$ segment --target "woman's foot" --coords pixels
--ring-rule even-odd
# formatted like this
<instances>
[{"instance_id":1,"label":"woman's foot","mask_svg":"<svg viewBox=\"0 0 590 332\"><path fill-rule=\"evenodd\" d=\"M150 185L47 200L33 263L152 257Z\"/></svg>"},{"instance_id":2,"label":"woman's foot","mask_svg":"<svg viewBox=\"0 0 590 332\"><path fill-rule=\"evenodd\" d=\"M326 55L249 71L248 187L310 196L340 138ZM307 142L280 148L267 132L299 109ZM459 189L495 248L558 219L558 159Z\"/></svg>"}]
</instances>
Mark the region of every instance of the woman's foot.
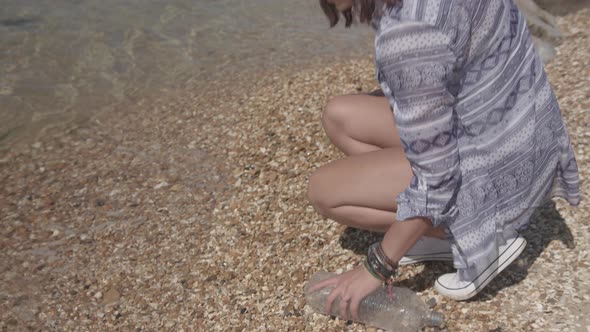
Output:
<instances>
[{"instance_id":1,"label":"woman's foot","mask_svg":"<svg viewBox=\"0 0 590 332\"><path fill-rule=\"evenodd\" d=\"M503 245L499 247L499 255L497 259L497 264L492 264L479 275L475 280L469 281L460 280L457 273L444 274L438 278L435 284L435 290L444 296L459 301L466 300L476 295L492 280L518 257L523 251L527 242L523 237L517 236L516 238L510 239Z\"/></svg>"},{"instance_id":2,"label":"woman's foot","mask_svg":"<svg viewBox=\"0 0 590 332\"><path fill-rule=\"evenodd\" d=\"M422 236L413 246L398 263L400 265L405 265L417 263L425 261L452 261L453 258L449 241L447 240L431 237Z\"/></svg>"}]
</instances>

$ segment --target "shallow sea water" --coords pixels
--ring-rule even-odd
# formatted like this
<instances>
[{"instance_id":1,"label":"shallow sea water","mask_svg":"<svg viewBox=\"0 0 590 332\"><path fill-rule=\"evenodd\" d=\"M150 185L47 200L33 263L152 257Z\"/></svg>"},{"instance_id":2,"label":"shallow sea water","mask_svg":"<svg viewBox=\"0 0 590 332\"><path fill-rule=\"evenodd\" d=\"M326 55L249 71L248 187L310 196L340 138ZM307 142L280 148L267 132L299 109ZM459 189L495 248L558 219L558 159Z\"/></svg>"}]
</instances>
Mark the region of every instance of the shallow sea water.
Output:
<instances>
[{"instance_id":1,"label":"shallow sea water","mask_svg":"<svg viewBox=\"0 0 590 332\"><path fill-rule=\"evenodd\" d=\"M316 0L34 0L0 0L0 145L40 138L49 130L62 127L67 123L84 121L98 112L113 109L124 110L146 96L160 96L172 91L178 92L189 80L206 82L236 72L259 71L282 65L302 65L318 57L371 55L373 33L368 26L345 30L342 26L331 30Z\"/></svg>"}]
</instances>

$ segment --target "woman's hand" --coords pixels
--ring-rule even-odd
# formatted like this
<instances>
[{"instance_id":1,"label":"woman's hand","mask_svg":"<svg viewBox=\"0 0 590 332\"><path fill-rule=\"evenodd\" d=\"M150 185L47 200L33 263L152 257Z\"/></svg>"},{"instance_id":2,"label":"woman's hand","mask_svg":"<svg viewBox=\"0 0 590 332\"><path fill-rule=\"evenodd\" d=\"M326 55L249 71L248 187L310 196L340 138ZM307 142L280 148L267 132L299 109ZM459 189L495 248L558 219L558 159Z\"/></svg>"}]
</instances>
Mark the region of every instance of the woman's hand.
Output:
<instances>
[{"instance_id":1,"label":"woman's hand","mask_svg":"<svg viewBox=\"0 0 590 332\"><path fill-rule=\"evenodd\" d=\"M334 277L323 280L309 289L308 292L313 292L326 287L335 287L328 296L324 304L326 312L331 314L333 302L340 297L339 308L340 317L346 320L352 319L348 314L350 312L353 321L359 321L358 314L358 309L361 301L368 295L384 283L377 279L370 274L362 264L354 269L346 272Z\"/></svg>"}]
</instances>

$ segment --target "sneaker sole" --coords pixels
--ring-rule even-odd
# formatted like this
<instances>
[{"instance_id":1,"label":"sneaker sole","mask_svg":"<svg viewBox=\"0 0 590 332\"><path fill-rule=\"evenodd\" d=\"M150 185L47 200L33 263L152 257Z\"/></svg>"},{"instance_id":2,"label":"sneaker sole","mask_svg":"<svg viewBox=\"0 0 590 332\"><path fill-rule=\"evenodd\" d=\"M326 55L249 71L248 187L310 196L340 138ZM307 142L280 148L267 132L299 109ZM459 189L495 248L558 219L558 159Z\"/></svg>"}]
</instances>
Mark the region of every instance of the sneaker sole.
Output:
<instances>
[{"instance_id":1,"label":"sneaker sole","mask_svg":"<svg viewBox=\"0 0 590 332\"><path fill-rule=\"evenodd\" d=\"M407 265L414 264L427 261L452 261L453 257L451 252L445 252L441 253L436 253L421 255L404 256L398 263L400 265Z\"/></svg>"},{"instance_id":2,"label":"sneaker sole","mask_svg":"<svg viewBox=\"0 0 590 332\"><path fill-rule=\"evenodd\" d=\"M496 270L490 270L493 264L492 264L485 270L472 282L464 287L458 288L449 288L443 285L437 280L435 284L435 290L443 295L458 301L466 300L476 295L492 280L508 266L523 252L527 242L524 238L517 236L512 242L499 256L496 261L500 260ZM474 290L473 290L461 295L461 291L466 291L468 287L475 284L476 286ZM480 284L478 280L483 278ZM452 294L457 292L460 294Z\"/></svg>"}]
</instances>

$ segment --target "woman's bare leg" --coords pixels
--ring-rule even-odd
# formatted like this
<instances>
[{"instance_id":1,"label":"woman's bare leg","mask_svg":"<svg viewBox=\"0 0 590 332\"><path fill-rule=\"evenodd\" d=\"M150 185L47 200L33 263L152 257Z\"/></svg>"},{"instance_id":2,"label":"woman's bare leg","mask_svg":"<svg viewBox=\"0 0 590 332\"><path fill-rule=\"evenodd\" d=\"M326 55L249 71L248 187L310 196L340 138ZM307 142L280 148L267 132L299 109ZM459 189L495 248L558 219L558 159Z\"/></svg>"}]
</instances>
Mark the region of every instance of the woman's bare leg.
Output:
<instances>
[{"instance_id":1,"label":"woman's bare leg","mask_svg":"<svg viewBox=\"0 0 590 332\"><path fill-rule=\"evenodd\" d=\"M358 94L333 97L327 104L322 115L322 123L325 131L331 142L348 156L395 146L400 147L402 146L389 103L385 97L376 97L368 95Z\"/></svg>"},{"instance_id":2,"label":"woman's bare leg","mask_svg":"<svg viewBox=\"0 0 590 332\"><path fill-rule=\"evenodd\" d=\"M399 148L386 148L347 157L330 163L320 168L313 173L309 182L308 195L313 205L319 213L340 223L356 228L384 232L388 229L395 220L397 206L395 197L409 185L413 173L403 151Z\"/></svg>"},{"instance_id":3,"label":"woman's bare leg","mask_svg":"<svg viewBox=\"0 0 590 332\"><path fill-rule=\"evenodd\" d=\"M396 206L395 197L408 186L413 174L403 151L401 142L389 104L385 97L377 97L365 95L348 95L331 98L323 114L322 122L327 135L338 148L350 157L326 165L317 170L310 179L308 195L315 208L323 215L336 221L353 227L375 231L385 232L395 219ZM427 236L444 238L445 234L441 228L428 230ZM360 154L364 157L354 157Z\"/></svg>"}]
</instances>

